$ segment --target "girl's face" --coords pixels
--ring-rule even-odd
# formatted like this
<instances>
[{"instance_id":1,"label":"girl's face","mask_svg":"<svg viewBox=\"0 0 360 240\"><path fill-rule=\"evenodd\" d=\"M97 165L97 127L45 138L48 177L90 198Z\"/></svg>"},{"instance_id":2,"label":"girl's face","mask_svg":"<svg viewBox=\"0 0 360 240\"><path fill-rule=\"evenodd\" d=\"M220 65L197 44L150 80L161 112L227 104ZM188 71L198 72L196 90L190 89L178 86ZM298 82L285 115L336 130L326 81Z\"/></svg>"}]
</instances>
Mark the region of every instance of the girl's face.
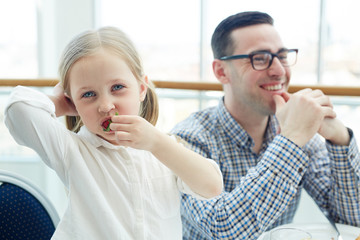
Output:
<instances>
[{"instance_id":1,"label":"girl's face","mask_svg":"<svg viewBox=\"0 0 360 240\"><path fill-rule=\"evenodd\" d=\"M69 75L70 92L71 98L85 126L92 132L110 142L116 145L114 132L110 131L108 132L104 131L104 125L116 112L120 115L139 115L140 105L146 95L147 88L145 84L139 82L132 73L125 61L117 55L113 54L109 51L102 49L93 55L82 58L75 62L70 70Z\"/></svg>"}]
</instances>

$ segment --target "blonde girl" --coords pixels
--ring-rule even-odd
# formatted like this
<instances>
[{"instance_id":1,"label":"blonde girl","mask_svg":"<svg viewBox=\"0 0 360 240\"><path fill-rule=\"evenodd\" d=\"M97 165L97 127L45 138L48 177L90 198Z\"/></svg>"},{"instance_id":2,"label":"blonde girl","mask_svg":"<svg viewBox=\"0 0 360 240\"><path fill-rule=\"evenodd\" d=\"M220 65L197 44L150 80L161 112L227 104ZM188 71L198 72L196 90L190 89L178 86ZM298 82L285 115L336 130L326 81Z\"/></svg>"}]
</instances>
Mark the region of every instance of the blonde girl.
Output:
<instances>
[{"instance_id":1,"label":"blonde girl","mask_svg":"<svg viewBox=\"0 0 360 240\"><path fill-rule=\"evenodd\" d=\"M172 137L159 131L155 126L158 115L158 105L156 96L152 85L143 72L141 61L132 43L122 31L113 27L105 27L95 31L87 31L77 36L66 46L59 65L60 83L54 89L54 94L49 96L30 88L18 86L13 90L5 110L5 122L16 141L35 150L47 165L55 171L68 190L68 206L54 234L53 239L182 239L182 232L180 214L180 192L202 199L213 198L222 192L222 177L218 167L212 160L206 159L186 148ZM67 129L56 117L67 116Z\"/></svg>"}]
</instances>

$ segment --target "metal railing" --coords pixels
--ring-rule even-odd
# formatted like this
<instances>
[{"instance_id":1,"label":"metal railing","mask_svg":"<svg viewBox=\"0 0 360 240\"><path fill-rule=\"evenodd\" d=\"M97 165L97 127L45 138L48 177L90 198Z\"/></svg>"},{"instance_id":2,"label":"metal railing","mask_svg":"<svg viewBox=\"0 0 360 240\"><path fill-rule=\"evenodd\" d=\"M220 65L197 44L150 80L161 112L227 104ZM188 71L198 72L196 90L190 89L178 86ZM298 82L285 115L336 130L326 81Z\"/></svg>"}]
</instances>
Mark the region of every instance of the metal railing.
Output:
<instances>
[{"instance_id":1,"label":"metal railing","mask_svg":"<svg viewBox=\"0 0 360 240\"><path fill-rule=\"evenodd\" d=\"M158 88L160 88L186 90L211 91L222 91L222 86L220 83L204 82L191 82L169 81L153 81L154 85ZM323 91L326 95L337 96L360 96L360 87L350 86L337 86L315 85L289 85L289 91L290 93L298 91L305 88L318 89ZM21 85L25 86L46 87L54 86L58 83L58 79L0 79L0 87L3 86L5 87Z\"/></svg>"}]
</instances>

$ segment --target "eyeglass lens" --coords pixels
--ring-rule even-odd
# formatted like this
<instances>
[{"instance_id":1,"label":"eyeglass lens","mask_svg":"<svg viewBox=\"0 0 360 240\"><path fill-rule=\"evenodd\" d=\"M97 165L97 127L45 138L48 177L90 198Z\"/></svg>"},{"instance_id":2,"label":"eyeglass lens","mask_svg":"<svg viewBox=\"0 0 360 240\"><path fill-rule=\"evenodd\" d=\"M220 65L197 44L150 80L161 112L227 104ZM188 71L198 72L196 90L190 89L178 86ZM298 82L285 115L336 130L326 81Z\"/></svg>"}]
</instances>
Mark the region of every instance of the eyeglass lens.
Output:
<instances>
[{"instance_id":1,"label":"eyeglass lens","mask_svg":"<svg viewBox=\"0 0 360 240\"><path fill-rule=\"evenodd\" d=\"M296 62L297 55L296 51L281 51L280 53L274 54L263 52L265 53L259 53L252 55L252 63L255 70L263 70L269 68L273 61L273 57L278 57L279 60L283 66L291 66L295 64Z\"/></svg>"}]
</instances>

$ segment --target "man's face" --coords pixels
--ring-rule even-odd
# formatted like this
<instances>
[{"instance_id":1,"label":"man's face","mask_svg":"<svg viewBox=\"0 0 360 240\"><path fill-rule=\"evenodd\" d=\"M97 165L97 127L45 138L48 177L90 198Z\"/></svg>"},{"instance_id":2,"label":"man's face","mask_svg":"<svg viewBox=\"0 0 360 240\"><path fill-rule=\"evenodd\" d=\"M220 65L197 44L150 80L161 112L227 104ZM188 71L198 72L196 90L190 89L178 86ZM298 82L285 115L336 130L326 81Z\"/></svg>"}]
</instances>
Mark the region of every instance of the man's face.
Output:
<instances>
[{"instance_id":1,"label":"man's face","mask_svg":"<svg viewBox=\"0 0 360 240\"><path fill-rule=\"evenodd\" d=\"M229 83L228 86L224 86L225 96L225 103L230 111L236 111L257 112L258 114L267 116L275 113L275 104L273 100L273 95L287 91L291 74L290 68L282 66L278 58L275 57L271 65L268 69L260 71L254 70L249 59L239 59L227 61L223 61L224 65L224 70L227 75ZM268 51L272 53L276 53L284 47L280 37L274 27L268 24L260 24L237 29L232 32L231 36L233 40L234 51L231 55L249 54L258 51Z\"/></svg>"}]
</instances>

